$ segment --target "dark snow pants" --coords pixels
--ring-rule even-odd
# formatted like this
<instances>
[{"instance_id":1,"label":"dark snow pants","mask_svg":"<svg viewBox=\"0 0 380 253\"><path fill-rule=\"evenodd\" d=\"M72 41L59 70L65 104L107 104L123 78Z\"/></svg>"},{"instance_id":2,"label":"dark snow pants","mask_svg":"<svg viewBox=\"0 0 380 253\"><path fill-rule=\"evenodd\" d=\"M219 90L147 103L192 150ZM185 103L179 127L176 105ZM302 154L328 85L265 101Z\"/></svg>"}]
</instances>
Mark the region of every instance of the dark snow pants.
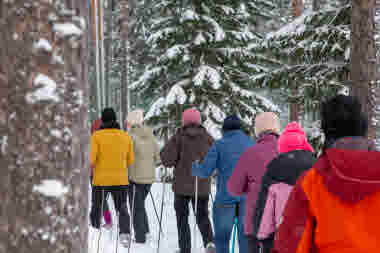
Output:
<instances>
[{"instance_id":1,"label":"dark snow pants","mask_svg":"<svg viewBox=\"0 0 380 253\"><path fill-rule=\"evenodd\" d=\"M91 225L95 228L99 229L101 224L102 208L102 204L105 200L105 196L109 195L110 193L114 201L116 210L119 216L119 224L120 234L130 233L130 218L127 207L128 186L94 186L92 190L92 205L90 215Z\"/></svg>"},{"instance_id":2,"label":"dark snow pants","mask_svg":"<svg viewBox=\"0 0 380 253\"><path fill-rule=\"evenodd\" d=\"M104 198L105 200L103 203L103 214L108 211L109 211L109 206L107 201L108 197L109 194L105 194ZM92 183L93 177L90 177L90 182L92 190L93 190L93 186Z\"/></svg>"},{"instance_id":3,"label":"dark snow pants","mask_svg":"<svg viewBox=\"0 0 380 253\"><path fill-rule=\"evenodd\" d=\"M148 218L145 205L145 201L149 193L151 188L151 184L138 184L130 181L129 190L129 203L131 208L131 212L133 215L133 225L135 234L135 238L137 243L145 243L146 239L146 234L149 233L149 227ZM134 206L133 203L131 203L134 202Z\"/></svg>"},{"instance_id":4,"label":"dark snow pants","mask_svg":"<svg viewBox=\"0 0 380 253\"><path fill-rule=\"evenodd\" d=\"M252 236L249 236L248 239L248 245L249 253L270 253L273 247L274 238L274 234L272 234L268 239L264 240L259 240L256 238Z\"/></svg>"},{"instance_id":5,"label":"dark snow pants","mask_svg":"<svg viewBox=\"0 0 380 253\"><path fill-rule=\"evenodd\" d=\"M177 223L178 234L178 238L180 253L191 253L191 236L190 227L188 222L189 214L189 204L190 200L194 211L195 207L195 197L186 196L180 195L175 195L174 207L175 207ZM209 197L198 197L196 222L201 233L204 247L213 240L213 234L210 220L209 216L208 205Z\"/></svg>"}]
</instances>

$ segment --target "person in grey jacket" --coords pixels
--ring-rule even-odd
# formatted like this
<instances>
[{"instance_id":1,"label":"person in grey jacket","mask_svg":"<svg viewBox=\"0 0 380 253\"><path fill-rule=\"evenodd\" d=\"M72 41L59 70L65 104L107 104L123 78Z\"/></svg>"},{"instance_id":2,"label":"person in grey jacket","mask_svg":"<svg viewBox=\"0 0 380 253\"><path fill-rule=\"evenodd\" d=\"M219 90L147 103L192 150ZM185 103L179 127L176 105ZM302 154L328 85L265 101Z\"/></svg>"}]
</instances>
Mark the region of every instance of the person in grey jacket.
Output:
<instances>
[{"instance_id":1,"label":"person in grey jacket","mask_svg":"<svg viewBox=\"0 0 380 253\"><path fill-rule=\"evenodd\" d=\"M136 243L146 243L146 234L149 233L149 226L147 214L145 206L145 201L156 178L155 171L156 166L160 163L159 147L151 128L143 124L143 110L136 110L129 113L126 121L128 130L134 142L135 162L129 169L129 178L130 184L129 197L129 201L133 216L133 225L135 233L135 237Z\"/></svg>"}]
</instances>

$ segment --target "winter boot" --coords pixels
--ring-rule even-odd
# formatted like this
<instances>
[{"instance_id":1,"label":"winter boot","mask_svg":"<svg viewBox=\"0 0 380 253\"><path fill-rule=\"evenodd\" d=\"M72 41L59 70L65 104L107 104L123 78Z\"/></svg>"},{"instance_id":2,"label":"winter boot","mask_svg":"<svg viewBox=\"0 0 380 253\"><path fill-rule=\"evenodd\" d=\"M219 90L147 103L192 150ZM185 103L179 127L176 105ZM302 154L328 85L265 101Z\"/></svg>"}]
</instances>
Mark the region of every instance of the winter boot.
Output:
<instances>
[{"instance_id":1,"label":"winter boot","mask_svg":"<svg viewBox=\"0 0 380 253\"><path fill-rule=\"evenodd\" d=\"M214 243L213 242L209 242L206 247L205 252L206 253L216 253L216 248Z\"/></svg>"},{"instance_id":2,"label":"winter boot","mask_svg":"<svg viewBox=\"0 0 380 253\"><path fill-rule=\"evenodd\" d=\"M123 247L128 248L131 242L131 235L129 234L120 234L120 243Z\"/></svg>"}]
</instances>

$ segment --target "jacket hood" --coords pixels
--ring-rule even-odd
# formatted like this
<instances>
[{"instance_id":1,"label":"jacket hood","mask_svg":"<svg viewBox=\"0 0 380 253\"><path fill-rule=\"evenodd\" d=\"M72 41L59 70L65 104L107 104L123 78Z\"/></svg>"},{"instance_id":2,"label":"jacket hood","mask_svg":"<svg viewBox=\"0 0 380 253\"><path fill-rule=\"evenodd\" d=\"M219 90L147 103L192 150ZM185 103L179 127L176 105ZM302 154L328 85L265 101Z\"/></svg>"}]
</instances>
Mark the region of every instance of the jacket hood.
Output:
<instances>
[{"instance_id":1,"label":"jacket hood","mask_svg":"<svg viewBox=\"0 0 380 253\"><path fill-rule=\"evenodd\" d=\"M312 152L304 150L297 150L281 154L270 162L267 167L268 168L267 175L273 180L279 183L281 182L290 185L295 185L299 177L306 171L312 168L316 160Z\"/></svg>"},{"instance_id":2,"label":"jacket hood","mask_svg":"<svg viewBox=\"0 0 380 253\"><path fill-rule=\"evenodd\" d=\"M345 202L352 203L356 203L368 196L380 191L380 152L374 151L374 144L367 139L359 137L342 139L334 143L330 148L326 150L324 154L318 161L314 167L316 168L323 177L325 185L331 193L335 195Z\"/></svg>"},{"instance_id":3,"label":"jacket hood","mask_svg":"<svg viewBox=\"0 0 380 253\"><path fill-rule=\"evenodd\" d=\"M131 135L133 135L143 139L153 138L154 136L152 131L149 127L142 125L135 125L137 126L133 126L130 131Z\"/></svg>"},{"instance_id":4,"label":"jacket hood","mask_svg":"<svg viewBox=\"0 0 380 253\"><path fill-rule=\"evenodd\" d=\"M93 122L91 126L91 133L92 135L95 131L99 130L102 122L101 123L101 118L99 118Z\"/></svg>"},{"instance_id":5,"label":"jacket hood","mask_svg":"<svg viewBox=\"0 0 380 253\"><path fill-rule=\"evenodd\" d=\"M180 129L181 134L187 136L192 137L203 136L206 134L206 130L203 126L194 124L190 124L185 126Z\"/></svg>"}]
</instances>

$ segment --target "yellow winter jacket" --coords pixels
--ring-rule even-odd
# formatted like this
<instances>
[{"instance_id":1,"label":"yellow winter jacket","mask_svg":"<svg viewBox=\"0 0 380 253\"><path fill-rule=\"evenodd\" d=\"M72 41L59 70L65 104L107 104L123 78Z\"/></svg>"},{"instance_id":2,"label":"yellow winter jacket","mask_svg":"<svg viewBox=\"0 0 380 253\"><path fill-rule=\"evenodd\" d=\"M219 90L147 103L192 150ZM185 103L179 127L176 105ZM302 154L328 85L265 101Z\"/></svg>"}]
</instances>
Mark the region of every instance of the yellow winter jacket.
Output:
<instances>
[{"instance_id":1,"label":"yellow winter jacket","mask_svg":"<svg viewBox=\"0 0 380 253\"><path fill-rule=\"evenodd\" d=\"M95 186L124 186L129 184L128 177L128 167L134 163L134 158L133 143L131 137L124 131L117 129L106 129L97 131L91 136L90 155L90 159L91 163L94 167L93 184Z\"/></svg>"}]
</instances>

